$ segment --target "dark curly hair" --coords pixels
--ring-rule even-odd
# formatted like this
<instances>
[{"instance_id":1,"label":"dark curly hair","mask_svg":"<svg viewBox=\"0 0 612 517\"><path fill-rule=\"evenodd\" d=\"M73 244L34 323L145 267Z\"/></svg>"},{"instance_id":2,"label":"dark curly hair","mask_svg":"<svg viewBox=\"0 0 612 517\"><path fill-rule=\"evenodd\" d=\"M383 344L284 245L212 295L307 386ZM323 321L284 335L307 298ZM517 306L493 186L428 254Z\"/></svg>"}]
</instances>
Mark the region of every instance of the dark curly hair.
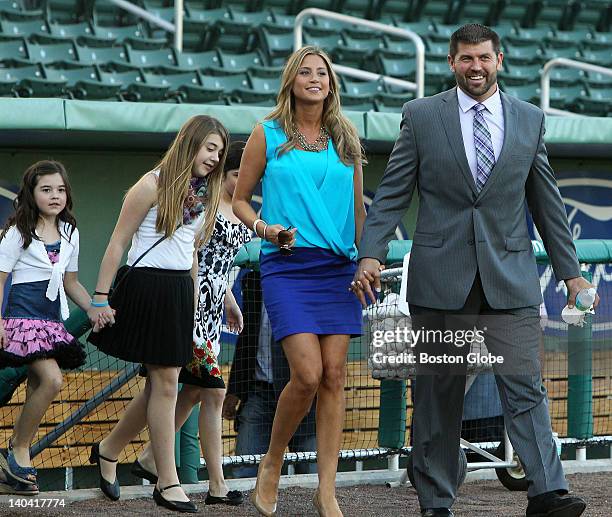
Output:
<instances>
[{"instance_id":1,"label":"dark curly hair","mask_svg":"<svg viewBox=\"0 0 612 517\"><path fill-rule=\"evenodd\" d=\"M34 196L34 190L39 181L40 177L47 175L60 174L65 186L66 196L66 205L57 217L57 222L62 221L71 225L71 234L65 236L69 241L76 226L76 220L72 212L73 205L71 189L66 170L60 162L49 160L41 160L28 167L24 173L19 191L13 203L15 213L10 216L4 227L0 240L4 237L9 228L14 225L22 236L23 244L23 250L27 248L33 240L39 240L35 232L39 217L39 211Z\"/></svg>"}]
</instances>

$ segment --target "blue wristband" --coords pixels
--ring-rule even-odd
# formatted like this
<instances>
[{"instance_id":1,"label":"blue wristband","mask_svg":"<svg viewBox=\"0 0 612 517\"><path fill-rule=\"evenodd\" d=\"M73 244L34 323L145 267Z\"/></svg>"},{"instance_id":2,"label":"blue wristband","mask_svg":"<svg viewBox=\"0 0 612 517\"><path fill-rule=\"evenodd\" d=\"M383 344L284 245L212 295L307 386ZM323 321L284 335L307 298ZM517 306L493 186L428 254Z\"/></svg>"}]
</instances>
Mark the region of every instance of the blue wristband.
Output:
<instances>
[{"instance_id":1,"label":"blue wristband","mask_svg":"<svg viewBox=\"0 0 612 517\"><path fill-rule=\"evenodd\" d=\"M94 302L93 299L90 303L91 306L94 307L99 307L97 308L109 306L109 302L108 301L102 302Z\"/></svg>"}]
</instances>

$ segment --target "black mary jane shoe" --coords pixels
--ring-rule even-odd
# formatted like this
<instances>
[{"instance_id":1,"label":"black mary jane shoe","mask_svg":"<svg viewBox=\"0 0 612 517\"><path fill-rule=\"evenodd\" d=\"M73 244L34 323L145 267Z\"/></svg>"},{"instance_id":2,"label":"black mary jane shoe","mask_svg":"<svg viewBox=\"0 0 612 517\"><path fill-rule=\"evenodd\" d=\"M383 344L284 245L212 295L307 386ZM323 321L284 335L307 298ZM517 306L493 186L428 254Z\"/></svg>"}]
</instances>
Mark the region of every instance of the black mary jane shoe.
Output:
<instances>
[{"instance_id":1,"label":"black mary jane shoe","mask_svg":"<svg viewBox=\"0 0 612 517\"><path fill-rule=\"evenodd\" d=\"M162 495L163 492L168 489L182 486L179 484L173 484L160 489L155 486L153 493L153 498L158 506L162 506L170 510L185 513L198 513L198 508L192 501L174 501L165 499Z\"/></svg>"},{"instance_id":2,"label":"black mary jane shoe","mask_svg":"<svg viewBox=\"0 0 612 517\"><path fill-rule=\"evenodd\" d=\"M110 459L101 455L99 451L99 443L92 446L89 460L90 464L97 464L100 481L100 489L110 500L117 501L120 497L120 487L117 476L114 483L110 483L103 478L100 463L100 459L112 463L117 463L118 459Z\"/></svg>"},{"instance_id":3,"label":"black mary jane shoe","mask_svg":"<svg viewBox=\"0 0 612 517\"><path fill-rule=\"evenodd\" d=\"M210 495L209 491L205 499L205 505L223 504L233 506L237 506L243 503L244 499L243 495L240 491L234 490L229 490L226 496L220 497Z\"/></svg>"},{"instance_id":4,"label":"black mary jane shoe","mask_svg":"<svg viewBox=\"0 0 612 517\"><path fill-rule=\"evenodd\" d=\"M131 469L131 473L135 476L144 479L148 480L151 484L156 484L158 480L158 476L155 474L147 470L141 465L137 459L133 464Z\"/></svg>"}]
</instances>

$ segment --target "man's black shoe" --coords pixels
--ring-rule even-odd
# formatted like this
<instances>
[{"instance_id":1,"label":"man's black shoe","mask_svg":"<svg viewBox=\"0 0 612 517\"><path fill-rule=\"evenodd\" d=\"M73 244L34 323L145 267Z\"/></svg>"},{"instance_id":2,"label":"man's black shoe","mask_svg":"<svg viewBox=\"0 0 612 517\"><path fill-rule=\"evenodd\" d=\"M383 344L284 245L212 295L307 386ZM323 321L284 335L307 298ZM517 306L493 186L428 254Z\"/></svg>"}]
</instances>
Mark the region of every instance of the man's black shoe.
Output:
<instances>
[{"instance_id":1,"label":"man's black shoe","mask_svg":"<svg viewBox=\"0 0 612 517\"><path fill-rule=\"evenodd\" d=\"M421 517L454 517L454 513L450 509L444 508L430 508L421 510Z\"/></svg>"},{"instance_id":2,"label":"man's black shoe","mask_svg":"<svg viewBox=\"0 0 612 517\"><path fill-rule=\"evenodd\" d=\"M586 507L586 503L582 498L574 496L566 495L564 491L551 491L529 498L526 514L527 517L579 517L584 511Z\"/></svg>"}]
</instances>

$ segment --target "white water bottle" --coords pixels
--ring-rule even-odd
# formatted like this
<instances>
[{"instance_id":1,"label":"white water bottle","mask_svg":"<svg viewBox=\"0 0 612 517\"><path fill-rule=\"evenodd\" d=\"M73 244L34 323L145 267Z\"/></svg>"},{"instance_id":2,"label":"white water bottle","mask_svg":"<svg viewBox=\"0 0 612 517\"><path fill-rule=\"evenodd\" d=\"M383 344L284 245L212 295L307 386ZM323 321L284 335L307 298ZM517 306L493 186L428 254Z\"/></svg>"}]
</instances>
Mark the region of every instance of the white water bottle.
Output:
<instances>
[{"instance_id":1,"label":"white water bottle","mask_svg":"<svg viewBox=\"0 0 612 517\"><path fill-rule=\"evenodd\" d=\"M586 288L579 291L576 297L576 301L575 306L579 311L585 312L589 310L592 306L595 300L596 294L596 289L593 287L589 288Z\"/></svg>"}]
</instances>

